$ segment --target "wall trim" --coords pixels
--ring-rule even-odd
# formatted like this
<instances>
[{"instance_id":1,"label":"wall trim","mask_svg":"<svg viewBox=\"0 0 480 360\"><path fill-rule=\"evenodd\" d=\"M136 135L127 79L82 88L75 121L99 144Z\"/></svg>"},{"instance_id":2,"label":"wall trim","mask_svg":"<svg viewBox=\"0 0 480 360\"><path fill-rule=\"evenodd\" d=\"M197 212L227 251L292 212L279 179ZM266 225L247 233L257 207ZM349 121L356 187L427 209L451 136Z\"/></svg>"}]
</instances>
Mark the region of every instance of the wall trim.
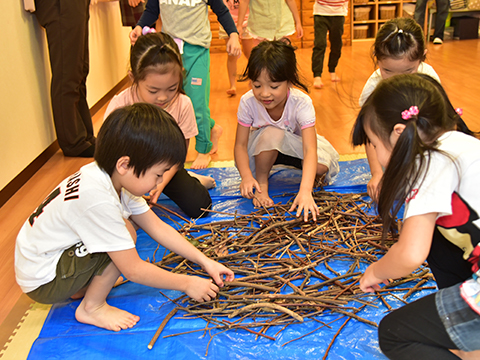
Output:
<instances>
[{"instance_id":1,"label":"wall trim","mask_svg":"<svg viewBox=\"0 0 480 360\"><path fill-rule=\"evenodd\" d=\"M56 140L36 158L22 171L3 188L0 192L0 208L24 185L59 149L58 141ZM105 105L109 102L111 98L121 90L125 86L129 83L129 78L126 76L104 96L89 109L92 117Z\"/></svg>"}]
</instances>

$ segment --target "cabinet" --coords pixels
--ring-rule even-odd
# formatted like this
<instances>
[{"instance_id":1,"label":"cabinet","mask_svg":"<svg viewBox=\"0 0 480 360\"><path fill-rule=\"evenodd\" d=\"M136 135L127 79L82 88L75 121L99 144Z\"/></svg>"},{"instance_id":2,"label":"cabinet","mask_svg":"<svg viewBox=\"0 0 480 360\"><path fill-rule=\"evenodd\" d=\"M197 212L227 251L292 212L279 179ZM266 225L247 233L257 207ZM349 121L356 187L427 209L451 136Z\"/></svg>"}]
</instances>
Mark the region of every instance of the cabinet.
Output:
<instances>
[{"instance_id":1,"label":"cabinet","mask_svg":"<svg viewBox=\"0 0 480 360\"><path fill-rule=\"evenodd\" d=\"M379 1L379 0L370 1L360 0L353 0L350 2L351 26L351 31L350 38L354 41L359 41L367 39L374 39L380 27L388 20L397 17L409 17L413 18L413 13L415 6L415 2L410 0Z\"/></svg>"}]
</instances>

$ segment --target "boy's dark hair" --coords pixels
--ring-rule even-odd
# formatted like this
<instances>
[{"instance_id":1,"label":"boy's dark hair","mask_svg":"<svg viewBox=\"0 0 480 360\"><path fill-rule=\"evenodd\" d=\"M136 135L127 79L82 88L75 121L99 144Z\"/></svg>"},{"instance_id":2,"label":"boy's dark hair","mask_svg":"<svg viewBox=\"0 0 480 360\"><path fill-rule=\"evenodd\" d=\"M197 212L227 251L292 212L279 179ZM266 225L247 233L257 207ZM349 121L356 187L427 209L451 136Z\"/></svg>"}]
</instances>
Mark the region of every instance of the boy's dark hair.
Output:
<instances>
[{"instance_id":1,"label":"boy's dark hair","mask_svg":"<svg viewBox=\"0 0 480 360\"><path fill-rule=\"evenodd\" d=\"M267 41L263 41L252 49L245 71L240 77L240 81L244 81L248 79L255 82L265 68L272 82L280 82L287 81L308 93L308 88L300 78L295 53L295 49L287 38L281 40Z\"/></svg>"},{"instance_id":2,"label":"boy's dark hair","mask_svg":"<svg viewBox=\"0 0 480 360\"><path fill-rule=\"evenodd\" d=\"M179 91L184 94L183 85L183 66L180 52L177 45L172 37L165 33L160 32L158 33L150 33L139 37L130 51L130 66L133 77L133 86L137 86L138 82L144 80L148 74L153 72L161 74L168 73L178 66L179 76Z\"/></svg>"},{"instance_id":3,"label":"boy's dark hair","mask_svg":"<svg viewBox=\"0 0 480 360\"><path fill-rule=\"evenodd\" d=\"M448 155L439 150L437 140L440 135L447 131L457 130L473 136L477 135L468 128L462 119L455 111L440 83L428 75L415 73L417 74L399 75L381 81L364 104L356 120L352 133L352 142L354 146L365 145L370 142L365 131L365 125L386 145L390 143L390 136L396 124L404 124L405 128L392 150L390 160L381 181L381 187L378 205L378 211L384 223L384 236L390 230L393 220L413 188L424 180L419 178L428 171L430 155L434 152L439 152ZM413 106L418 106L419 113L406 120L402 118L402 112Z\"/></svg>"},{"instance_id":4,"label":"boy's dark hair","mask_svg":"<svg viewBox=\"0 0 480 360\"><path fill-rule=\"evenodd\" d=\"M377 33L372 49L372 57L374 62L388 58L399 59L406 57L411 61L424 61L426 57L425 52L425 42L423 30L414 19L408 18L394 18L383 24Z\"/></svg>"},{"instance_id":5,"label":"boy's dark hair","mask_svg":"<svg viewBox=\"0 0 480 360\"><path fill-rule=\"evenodd\" d=\"M138 178L154 165L161 163L168 164L172 166L183 164L186 157L186 142L183 134L175 120L165 111L159 107L145 103L138 103L117 109L108 116L99 131L96 143L95 160L102 169L112 176L118 160L124 156L130 157L129 166L133 168L135 174Z\"/></svg>"}]
</instances>

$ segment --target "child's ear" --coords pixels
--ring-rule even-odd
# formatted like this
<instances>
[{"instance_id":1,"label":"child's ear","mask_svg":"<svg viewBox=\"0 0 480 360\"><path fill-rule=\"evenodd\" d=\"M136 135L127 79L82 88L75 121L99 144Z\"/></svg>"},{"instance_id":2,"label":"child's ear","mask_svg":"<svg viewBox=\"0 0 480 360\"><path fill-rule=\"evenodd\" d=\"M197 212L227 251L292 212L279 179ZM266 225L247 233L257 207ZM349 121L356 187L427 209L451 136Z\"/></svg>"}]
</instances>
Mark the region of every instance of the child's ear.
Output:
<instances>
[{"instance_id":1,"label":"child's ear","mask_svg":"<svg viewBox=\"0 0 480 360\"><path fill-rule=\"evenodd\" d=\"M398 139L403 132L406 126L405 124L397 123L394 127L392 132L390 135L390 142L392 145L392 147L394 147Z\"/></svg>"},{"instance_id":2,"label":"child's ear","mask_svg":"<svg viewBox=\"0 0 480 360\"><path fill-rule=\"evenodd\" d=\"M134 81L134 77L132 72L130 69L128 72L128 76L129 78L132 82Z\"/></svg>"},{"instance_id":3,"label":"child's ear","mask_svg":"<svg viewBox=\"0 0 480 360\"><path fill-rule=\"evenodd\" d=\"M121 175L124 175L130 168L129 163L130 159L129 156L123 156L117 160L116 167L117 172Z\"/></svg>"}]
</instances>

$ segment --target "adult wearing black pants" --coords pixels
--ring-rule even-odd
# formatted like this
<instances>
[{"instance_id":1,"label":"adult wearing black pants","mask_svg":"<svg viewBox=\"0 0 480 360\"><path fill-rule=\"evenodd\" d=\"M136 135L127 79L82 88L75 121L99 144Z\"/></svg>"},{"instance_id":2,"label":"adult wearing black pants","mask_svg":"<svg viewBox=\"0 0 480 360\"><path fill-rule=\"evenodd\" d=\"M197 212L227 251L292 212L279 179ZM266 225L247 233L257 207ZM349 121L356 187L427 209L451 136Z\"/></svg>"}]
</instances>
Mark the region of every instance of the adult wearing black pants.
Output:
<instances>
[{"instance_id":1,"label":"adult wearing black pants","mask_svg":"<svg viewBox=\"0 0 480 360\"><path fill-rule=\"evenodd\" d=\"M433 39L433 44L441 44L443 43L445 27L445 23L448 16L449 8L449 0L436 0L436 12L435 25ZM426 8L428 0L417 0L414 15L415 20L423 29L425 18ZM429 36L431 34L426 34Z\"/></svg>"},{"instance_id":2,"label":"adult wearing black pants","mask_svg":"<svg viewBox=\"0 0 480 360\"><path fill-rule=\"evenodd\" d=\"M90 112L86 97L86 80L89 70L88 31L89 10L90 0L35 0L35 14L40 24L46 31L52 76L51 87L51 101L55 128L59 145L65 156L93 157L95 148L95 140Z\"/></svg>"}]
</instances>

